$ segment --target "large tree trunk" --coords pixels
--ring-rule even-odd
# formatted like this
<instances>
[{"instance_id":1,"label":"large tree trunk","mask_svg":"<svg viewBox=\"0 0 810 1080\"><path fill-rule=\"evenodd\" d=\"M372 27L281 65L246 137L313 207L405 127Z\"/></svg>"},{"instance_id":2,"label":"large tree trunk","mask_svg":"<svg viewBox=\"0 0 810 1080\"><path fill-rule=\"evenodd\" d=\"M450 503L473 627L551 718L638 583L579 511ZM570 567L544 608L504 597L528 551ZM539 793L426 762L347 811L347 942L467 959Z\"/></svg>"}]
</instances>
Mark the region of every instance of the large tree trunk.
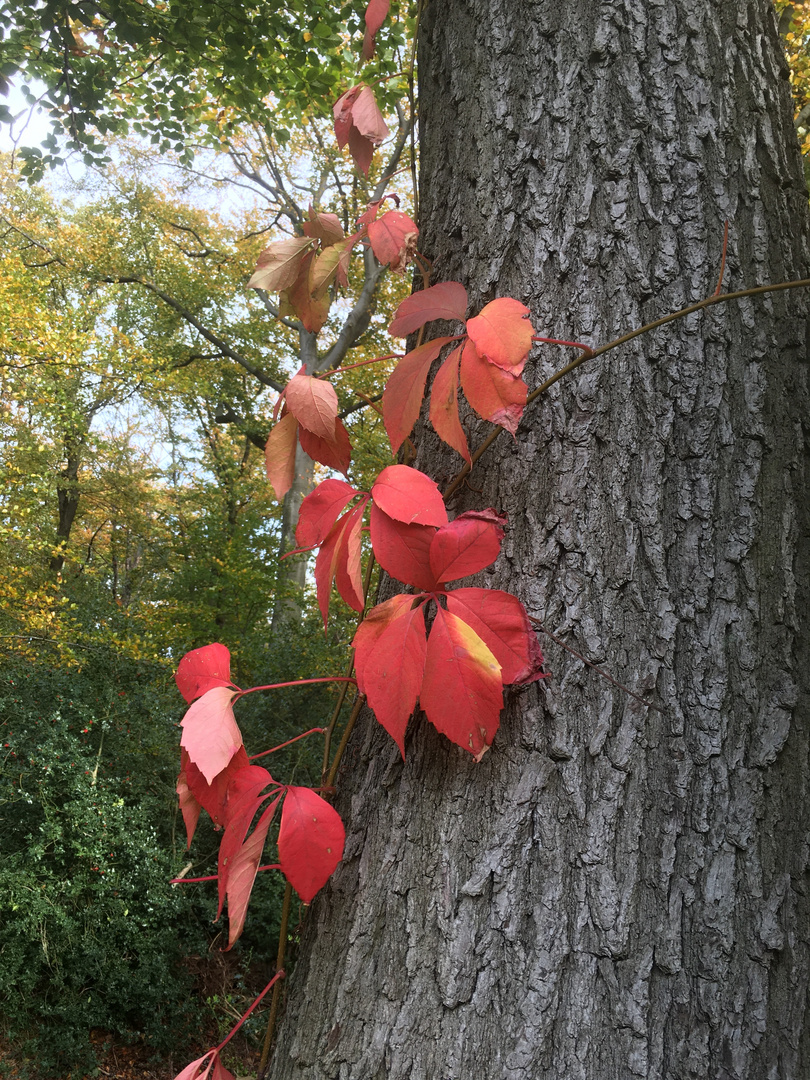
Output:
<instances>
[{"instance_id":1,"label":"large tree trunk","mask_svg":"<svg viewBox=\"0 0 810 1080\"><path fill-rule=\"evenodd\" d=\"M494 747L479 766L419 720L409 735L407 763L368 714L353 737L339 783L338 805L349 828L345 860L309 918L271 1076L312 1080L623 1080L627 1078L798 1080L810 1075L807 999L810 952L808 748L808 477L803 425L808 415L805 296L794 291L713 307L587 364L529 409L514 443L505 434L482 460L453 510L494 506L510 514L504 551L487 583L516 593L535 616L588 658L654 702L661 712L641 706L545 638L550 681L512 693ZM441 279L462 280L477 307L498 295L512 295L530 305L536 332L600 343L715 290L725 218L730 222L726 289L807 276L806 195L792 126L785 70L769 0L533 0L434 0L425 7L421 29L422 245ZM417 464L443 482L461 462L421 426ZM544 347L527 372L535 384L563 362L559 353Z\"/></svg>"}]
</instances>

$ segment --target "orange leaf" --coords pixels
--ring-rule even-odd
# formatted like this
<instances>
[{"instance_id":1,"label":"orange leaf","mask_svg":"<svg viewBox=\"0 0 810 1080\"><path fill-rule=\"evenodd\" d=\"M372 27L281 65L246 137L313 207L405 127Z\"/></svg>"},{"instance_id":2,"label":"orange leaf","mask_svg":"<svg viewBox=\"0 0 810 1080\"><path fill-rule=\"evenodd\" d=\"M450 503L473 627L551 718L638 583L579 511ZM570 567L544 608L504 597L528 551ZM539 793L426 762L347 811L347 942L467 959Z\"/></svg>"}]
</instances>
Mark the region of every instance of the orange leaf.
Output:
<instances>
[{"instance_id":1,"label":"orange leaf","mask_svg":"<svg viewBox=\"0 0 810 1080\"><path fill-rule=\"evenodd\" d=\"M460 368L460 381L468 402L478 415L506 429L514 436L525 406L527 397L527 386L520 376L496 366L480 356L472 342L469 340L464 344Z\"/></svg>"},{"instance_id":2,"label":"orange leaf","mask_svg":"<svg viewBox=\"0 0 810 1080\"><path fill-rule=\"evenodd\" d=\"M434 429L441 439L453 448L469 463L471 458L465 434L460 423L458 401L459 369L459 360L461 351L460 347L453 350L437 372L432 385L429 416Z\"/></svg>"},{"instance_id":3,"label":"orange leaf","mask_svg":"<svg viewBox=\"0 0 810 1080\"><path fill-rule=\"evenodd\" d=\"M389 327L389 333L396 337L405 337L429 322L440 319L450 321L464 321L468 302L466 289L459 282L447 281L414 293L401 302Z\"/></svg>"},{"instance_id":4,"label":"orange leaf","mask_svg":"<svg viewBox=\"0 0 810 1080\"><path fill-rule=\"evenodd\" d=\"M280 292L292 286L298 276L305 253L313 247L313 240L306 237L293 237L274 242L264 249L259 256L256 269L247 286L271 292Z\"/></svg>"},{"instance_id":5,"label":"orange leaf","mask_svg":"<svg viewBox=\"0 0 810 1080\"><path fill-rule=\"evenodd\" d=\"M295 460L297 444L298 423L292 413L287 413L275 424L268 437L265 447L266 476L273 487L277 499L281 500L292 485L295 477Z\"/></svg>"},{"instance_id":6,"label":"orange leaf","mask_svg":"<svg viewBox=\"0 0 810 1080\"><path fill-rule=\"evenodd\" d=\"M527 318L530 310L513 298L499 298L487 304L477 316L467 321L467 331L479 353L496 366L509 370L517 376L521 373L532 345L533 328Z\"/></svg>"},{"instance_id":7,"label":"orange leaf","mask_svg":"<svg viewBox=\"0 0 810 1080\"><path fill-rule=\"evenodd\" d=\"M415 251L418 238L418 227L408 215L398 210L390 210L368 225L368 235L375 257L382 263L387 264L393 272L403 273L407 263Z\"/></svg>"},{"instance_id":8,"label":"orange leaf","mask_svg":"<svg viewBox=\"0 0 810 1080\"><path fill-rule=\"evenodd\" d=\"M288 383L285 392L285 400L290 411L302 426L317 437L333 442L335 438L335 426L338 410L338 401L336 392L329 382L299 372Z\"/></svg>"}]
</instances>

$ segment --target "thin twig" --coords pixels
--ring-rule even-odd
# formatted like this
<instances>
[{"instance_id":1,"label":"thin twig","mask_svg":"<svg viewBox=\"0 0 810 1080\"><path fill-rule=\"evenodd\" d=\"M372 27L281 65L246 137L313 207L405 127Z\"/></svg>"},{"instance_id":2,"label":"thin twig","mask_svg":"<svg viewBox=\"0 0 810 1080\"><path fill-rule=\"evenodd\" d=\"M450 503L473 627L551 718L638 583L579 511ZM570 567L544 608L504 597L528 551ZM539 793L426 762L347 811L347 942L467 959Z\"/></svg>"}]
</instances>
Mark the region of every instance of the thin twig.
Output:
<instances>
[{"instance_id":1,"label":"thin twig","mask_svg":"<svg viewBox=\"0 0 810 1080\"><path fill-rule=\"evenodd\" d=\"M277 1018L281 987L281 979L274 986L266 1032L258 1072L257 1080L263 1080L266 1070L273 1035ZM283 902L276 966L278 973L283 973L286 951L289 915L292 897L292 886L287 882Z\"/></svg>"},{"instance_id":2,"label":"thin twig","mask_svg":"<svg viewBox=\"0 0 810 1080\"><path fill-rule=\"evenodd\" d=\"M603 670L587 659L547 629L540 620L528 614L529 619L547 636L557 644L581 661L607 681L644 706L665 715L665 711L644 699L619 682Z\"/></svg>"},{"instance_id":3,"label":"thin twig","mask_svg":"<svg viewBox=\"0 0 810 1080\"><path fill-rule=\"evenodd\" d=\"M534 390L527 398L527 406L565 376L585 362L602 355L615 348L659 327L719 303L779 291L810 286L810 278L757 287L709 297L701 301L653 321L612 341L605 345L592 350L587 350ZM505 429L498 427L494 428L472 455L469 463L465 463L443 493L445 501L452 495L470 472L474 464Z\"/></svg>"}]
</instances>

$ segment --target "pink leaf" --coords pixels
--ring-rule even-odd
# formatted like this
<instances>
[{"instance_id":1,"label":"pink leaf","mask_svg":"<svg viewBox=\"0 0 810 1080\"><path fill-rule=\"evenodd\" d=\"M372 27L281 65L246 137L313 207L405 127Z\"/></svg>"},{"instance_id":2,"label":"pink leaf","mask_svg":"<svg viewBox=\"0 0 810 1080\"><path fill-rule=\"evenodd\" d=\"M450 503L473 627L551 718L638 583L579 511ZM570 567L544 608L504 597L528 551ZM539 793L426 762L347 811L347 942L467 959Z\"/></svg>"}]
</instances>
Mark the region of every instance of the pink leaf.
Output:
<instances>
[{"instance_id":1,"label":"pink leaf","mask_svg":"<svg viewBox=\"0 0 810 1080\"><path fill-rule=\"evenodd\" d=\"M369 651L358 662L358 685L360 668L363 672L362 689L378 721L396 742L404 759L404 739L408 721L414 710L422 682L427 647L423 607L408 608L403 606L398 618L390 622L373 642Z\"/></svg>"},{"instance_id":2,"label":"pink leaf","mask_svg":"<svg viewBox=\"0 0 810 1080\"><path fill-rule=\"evenodd\" d=\"M348 146L358 168L367 175L375 146L379 144L390 134L374 98L373 90L364 84L359 84L342 95L333 108L335 132L338 144L342 148Z\"/></svg>"},{"instance_id":3,"label":"pink leaf","mask_svg":"<svg viewBox=\"0 0 810 1080\"><path fill-rule=\"evenodd\" d=\"M491 651L500 665L503 684L525 684L543 678L543 658L537 638L523 606L517 598L503 591L472 588L453 590L447 594L447 609L460 618L477 633Z\"/></svg>"},{"instance_id":4,"label":"pink leaf","mask_svg":"<svg viewBox=\"0 0 810 1080\"><path fill-rule=\"evenodd\" d=\"M313 245L313 240L307 237L293 237L274 242L262 251L259 257L256 270L249 281L247 286L270 292L280 292L292 286L299 274L301 263L306 253Z\"/></svg>"},{"instance_id":5,"label":"pink leaf","mask_svg":"<svg viewBox=\"0 0 810 1080\"><path fill-rule=\"evenodd\" d=\"M383 415L392 450L395 455L411 431L419 415L424 395L426 379L431 365L437 358L443 346L454 340L449 337L440 337L415 348L400 360L388 380L383 395Z\"/></svg>"},{"instance_id":6,"label":"pink leaf","mask_svg":"<svg viewBox=\"0 0 810 1080\"><path fill-rule=\"evenodd\" d=\"M427 323L435 320L456 321L464 321L468 304L467 290L459 282L447 281L414 293L401 302L389 327L389 333L395 337L405 337L417 330Z\"/></svg>"},{"instance_id":7,"label":"pink leaf","mask_svg":"<svg viewBox=\"0 0 810 1080\"><path fill-rule=\"evenodd\" d=\"M431 571L439 583L454 580L476 573L492 563L498 556L506 522L506 518L492 510L482 511L469 511L458 516L454 521L438 530L431 543L430 554Z\"/></svg>"},{"instance_id":8,"label":"pink leaf","mask_svg":"<svg viewBox=\"0 0 810 1080\"><path fill-rule=\"evenodd\" d=\"M227 892L229 927L229 938L228 949L230 949L242 933L250 896L264 847L269 827L281 796L279 795L262 814L252 833L241 847L231 862L228 875Z\"/></svg>"},{"instance_id":9,"label":"pink leaf","mask_svg":"<svg viewBox=\"0 0 810 1080\"><path fill-rule=\"evenodd\" d=\"M210 1080L236 1080L236 1077L222 1064L221 1059L217 1056L212 1075Z\"/></svg>"},{"instance_id":10,"label":"pink leaf","mask_svg":"<svg viewBox=\"0 0 810 1080\"><path fill-rule=\"evenodd\" d=\"M365 31L361 56L364 62L372 59L375 49L375 43L376 35L388 16L390 4L390 0L370 0L365 13Z\"/></svg>"},{"instance_id":11,"label":"pink leaf","mask_svg":"<svg viewBox=\"0 0 810 1080\"><path fill-rule=\"evenodd\" d=\"M343 510L359 492L350 485L340 480L330 478L323 481L306 497L301 504L296 532L296 541L300 547L306 548L321 544L331 530Z\"/></svg>"},{"instance_id":12,"label":"pink leaf","mask_svg":"<svg viewBox=\"0 0 810 1080\"><path fill-rule=\"evenodd\" d=\"M532 345L533 328L527 318L530 310L513 298L499 298L487 304L477 316L467 321L467 331L478 352L492 363L517 375L522 371Z\"/></svg>"},{"instance_id":13,"label":"pink leaf","mask_svg":"<svg viewBox=\"0 0 810 1080\"><path fill-rule=\"evenodd\" d=\"M336 392L329 382L309 375L298 373L286 384L285 399L288 407L302 427L317 437L330 442L335 441L335 427L338 410L338 401Z\"/></svg>"},{"instance_id":14,"label":"pink leaf","mask_svg":"<svg viewBox=\"0 0 810 1080\"><path fill-rule=\"evenodd\" d=\"M224 686L215 686L194 702L187 711L181 722L182 729L181 746L188 751L190 761L199 769L209 784L225 769L242 744L242 737L234 717L232 703L238 692Z\"/></svg>"},{"instance_id":15,"label":"pink leaf","mask_svg":"<svg viewBox=\"0 0 810 1080\"><path fill-rule=\"evenodd\" d=\"M289 786L285 797L278 840L279 859L283 872L304 903L309 903L335 870L343 855L345 832L340 816L329 804L309 788Z\"/></svg>"},{"instance_id":16,"label":"pink leaf","mask_svg":"<svg viewBox=\"0 0 810 1080\"><path fill-rule=\"evenodd\" d=\"M390 210L377 220L368 224L368 237L375 256L382 264L387 264L392 271L402 273L415 251L418 238L418 227L408 215L398 210Z\"/></svg>"},{"instance_id":17,"label":"pink leaf","mask_svg":"<svg viewBox=\"0 0 810 1080\"><path fill-rule=\"evenodd\" d=\"M471 458L465 434L460 422L458 400L458 388L460 348L455 348L444 362L435 376L431 390L429 417L432 425L440 438L454 449L469 463Z\"/></svg>"},{"instance_id":18,"label":"pink leaf","mask_svg":"<svg viewBox=\"0 0 810 1080\"><path fill-rule=\"evenodd\" d=\"M416 524L408 524L393 520L373 503L370 516L370 531L372 546L376 559L386 571L398 580L426 591L432 591L438 586L430 569L430 545L436 531L434 527Z\"/></svg>"},{"instance_id":19,"label":"pink leaf","mask_svg":"<svg viewBox=\"0 0 810 1080\"><path fill-rule=\"evenodd\" d=\"M230 654L228 648L218 642L188 652L179 663L175 678L179 690L187 702L191 703L194 699L213 687L231 685L230 670Z\"/></svg>"},{"instance_id":20,"label":"pink leaf","mask_svg":"<svg viewBox=\"0 0 810 1080\"><path fill-rule=\"evenodd\" d=\"M292 413L286 413L273 427L268 437L265 447L266 475L273 488L276 498L280 501L292 485L295 477L295 460L297 444L298 423Z\"/></svg>"},{"instance_id":21,"label":"pink leaf","mask_svg":"<svg viewBox=\"0 0 810 1080\"><path fill-rule=\"evenodd\" d=\"M496 366L480 356L472 342L468 340L464 344L460 370L461 385L468 402L478 415L506 429L514 436L525 406L527 397L527 387L520 376Z\"/></svg>"},{"instance_id":22,"label":"pink leaf","mask_svg":"<svg viewBox=\"0 0 810 1080\"><path fill-rule=\"evenodd\" d=\"M503 704L500 666L490 650L469 626L450 612L438 607L428 642L423 682L420 694L420 705L432 724L455 743L471 753L479 760L495 737Z\"/></svg>"},{"instance_id":23,"label":"pink leaf","mask_svg":"<svg viewBox=\"0 0 810 1080\"><path fill-rule=\"evenodd\" d=\"M335 437L331 441L320 438L310 432L305 427L300 427L298 433L301 446L305 453L314 460L332 469L346 473L349 467L351 456L351 446L347 431L341 420L337 419L335 423Z\"/></svg>"},{"instance_id":24,"label":"pink leaf","mask_svg":"<svg viewBox=\"0 0 810 1080\"><path fill-rule=\"evenodd\" d=\"M209 1075L214 1064L218 1059L216 1050L211 1050L185 1067L175 1078L175 1080L205 1080ZM203 1064L207 1062L207 1066Z\"/></svg>"},{"instance_id":25,"label":"pink leaf","mask_svg":"<svg viewBox=\"0 0 810 1080\"><path fill-rule=\"evenodd\" d=\"M380 472L370 492L375 504L391 518L410 524L433 525L447 524L447 514L443 499L436 483L423 473L407 466L398 464L387 467Z\"/></svg>"}]
</instances>

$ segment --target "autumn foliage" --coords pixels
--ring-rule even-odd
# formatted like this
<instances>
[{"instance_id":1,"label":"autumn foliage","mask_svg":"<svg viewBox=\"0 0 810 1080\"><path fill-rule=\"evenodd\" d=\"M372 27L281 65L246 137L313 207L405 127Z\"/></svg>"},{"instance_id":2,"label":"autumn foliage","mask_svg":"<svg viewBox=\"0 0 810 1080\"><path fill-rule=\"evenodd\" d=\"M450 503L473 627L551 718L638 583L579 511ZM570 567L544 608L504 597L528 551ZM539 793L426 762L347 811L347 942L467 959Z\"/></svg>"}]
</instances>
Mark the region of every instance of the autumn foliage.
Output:
<instances>
[{"instance_id":1,"label":"autumn foliage","mask_svg":"<svg viewBox=\"0 0 810 1080\"><path fill-rule=\"evenodd\" d=\"M351 446L327 372L314 374L301 366L279 394L265 448L267 476L278 500L294 485L298 448L331 473L302 501L295 535L300 550L317 549L314 571L318 604L326 628L333 589L360 617L352 642L354 675L342 678L356 685L358 707L365 701L405 758L408 723L418 709L448 740L480 761L491 746L499 726L505 686L530 683L543 677L543 658L528 616L518 598L501 591L473 586L453 587L495 563L509 522L496 507L450 515L435 481L403 462L385 466L366 492L350 483ZM177 686L189 705L182 722L181 767L177 790L190 845L202 809L222 832L217 878L220 913L228 905L230 947L241 934L254 881L260 869L279 869L304 903L309 903L334 871L343 854L344 828L336 811L318 791L279 783L265 767L250 762L233 709L244 694L273 687L240 689L231 682L229 651L216 642L186 655L177 669ZM527 308L514 298L497 298L468 318L469 301L464 285L451 281L430 285L401 302L389 329L392 338L419 337L407 352L391 354L397 361L382 393L382 415L393 455L402 450L422 410L429 371L438 360L427 416L438 436L470 464L472 460L460 410L460 390L472 412L515 435L528 397L522 374L535 337ZM315 334L322 328L337 293L347 285L349 261L356 247L369 248L378 262L400 273L415 256L419 229L392 195L371 202L348 237L336 216L310 211L301 235L270 243L260 256L249 286L277 294L279 307ZM338 146L348 147L360 172L368 173L374 150L389 134L370 86L360 83L343 94L333 108ZM367 610L368 573L362 559L378 562L398 592ZM388 9L388 0L373 0L368 6L363 56L369 58ZM216 1051L185 1069L181 1077L225 1076ZM271 826L279 813L277 862L260 867ZM426 326L436 321L451 332L423 341Z\"/></svg>"}]
</instances>

